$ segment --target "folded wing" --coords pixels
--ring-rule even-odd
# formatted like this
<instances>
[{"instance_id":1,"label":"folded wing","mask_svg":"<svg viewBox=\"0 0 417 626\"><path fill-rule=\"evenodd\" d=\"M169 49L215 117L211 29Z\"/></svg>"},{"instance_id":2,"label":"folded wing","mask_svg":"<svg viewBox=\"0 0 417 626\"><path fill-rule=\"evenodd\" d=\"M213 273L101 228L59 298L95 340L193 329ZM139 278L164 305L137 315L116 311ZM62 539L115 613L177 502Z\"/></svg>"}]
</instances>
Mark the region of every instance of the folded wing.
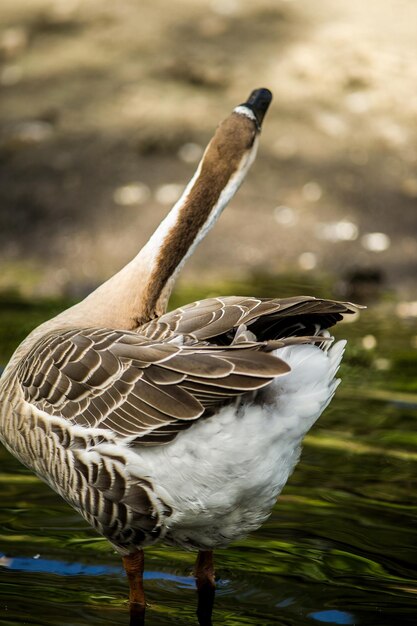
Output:
<instances>
[{"instance_id":1,"label":"folded wing","mask_svg":"<svg viewBox=\"0 0 417 626\"><path fill-rule=\"evenodd\" d=\"M193 341L207 341L219 344L230 344L234 337L236 330L244 324L256 337L257 341L266 341L298 336L315 336L319 330L326 329L341 320L344 315L356 312L360 307L354 304L305 296L280 299L268 299L249 297L230 296L211 298L195 302L168 313L140 327L139 332L150 339L163 339L184 335Z\"/></svg>"},{"instance_id":2,"label":"folded wing","mask_svg":"<svg viewBox=\"0 0 417 626\"><path fill-rule=\"evenodd\" d=\"M288 365L267 352L264 344L253 342L237 343L231 346L191 345L179 345L175 342L148 339L133 332L104 329L76 329L69 331L55 332L45 337L36 344L20 367L18 376L26 401L46 413L67 419L71 423L87 427L106 428L121 436L129 437L137 443L154 444L169 441L180 431L209 412L243 394L263 387L276 377L289 372Z\"/></svg>"}]
</instances>

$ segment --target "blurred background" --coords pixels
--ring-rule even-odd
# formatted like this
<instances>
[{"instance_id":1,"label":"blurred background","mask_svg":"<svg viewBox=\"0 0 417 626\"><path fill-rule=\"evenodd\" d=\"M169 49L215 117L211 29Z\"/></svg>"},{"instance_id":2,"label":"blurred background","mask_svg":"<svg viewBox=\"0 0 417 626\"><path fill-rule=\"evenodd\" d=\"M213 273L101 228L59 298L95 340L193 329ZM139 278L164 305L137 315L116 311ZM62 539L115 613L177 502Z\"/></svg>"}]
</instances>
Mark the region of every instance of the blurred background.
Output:
<instances>
[{"instance_id":1,"label":"blurred background","mask_svg":"<svg viewBox=\"0 0 417 626\"><path fill-rule=\"evenodd\" d=\"M81 297L131 258L147 239L187 183L217 123L254 88L265 85L275 96L264 129L258 158L242 190L182 273L180 284L246 281L254 276L289 277L308 287L312 279L327 282L334 296L360 299L387 290L404 302L400 314L417 314L417 167L417 39L415 35L417 4L411 0L383 0L307 3L279 0L178 0L173 11L165 0L2 0L0 7L0 292L17 292L26 297Z\"/></svg>"},{"instance_id":2,"label":"blurred background","mask_svg":"<svg viewBox=\"0 0 417 626\"><path fill-rule=\"evenodd\" d=\"M367 626L415 625L417 621L416 485L417 469L417 36L417 2L410 0L367 0L305 2L294 0L53 0L0 0L0 371L22 338L35 326L83 296L134 256L178 197L193 172L217 124L256 87L269 87L275 95L264 125L258 157L238 195L183 270L169 306L216 294L279 296L306 294L352 300L369 306L357 320L337 326L336 334L349 340L341 372L342 382L332 403L306 438L302 458L268 523L250 537L217 556L219 582L215 608L215 626L330 624L359 624ZM50 490L0 447L0 621L7 626L28 622L34 626L127 624L125 583L108 543L100 538ZM196 624L191 555L158 545L147 552L147 588L151 625Z\"/></svg>"}]
</instances>

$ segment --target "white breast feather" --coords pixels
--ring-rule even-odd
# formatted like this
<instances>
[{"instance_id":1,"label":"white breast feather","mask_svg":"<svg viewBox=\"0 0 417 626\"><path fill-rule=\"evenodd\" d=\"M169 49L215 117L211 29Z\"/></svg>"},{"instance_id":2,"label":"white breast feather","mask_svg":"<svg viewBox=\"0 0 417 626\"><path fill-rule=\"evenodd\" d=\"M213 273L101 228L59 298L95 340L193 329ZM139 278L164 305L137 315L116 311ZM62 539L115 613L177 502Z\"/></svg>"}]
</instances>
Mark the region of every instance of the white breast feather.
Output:
<instances>
[{"instance_id":1,"label":"white breast feather","mask_svg":"<svg viewBox=\"0 0 417 626\"><path fill-rule=\"evenodd\" d=\"M132 450L127 453L129 464L128 469L131 474L150 478L159 496L173 508L173 514L167 521L166 540L184 547L195 547L202 549L221 547L257 528L268 517L275 502L299 458L302 439L330 401L340 381L334 378L340 364L346 342L338 341L327 353L314 345L295 345L276 350L276 354L291 366L291 372L275 381L259 393L257 400L240 406L230 405L222 409L217 415L197 422L168 445L155 448L141 449L140 454Z\"/></svg>"}]
</instances>

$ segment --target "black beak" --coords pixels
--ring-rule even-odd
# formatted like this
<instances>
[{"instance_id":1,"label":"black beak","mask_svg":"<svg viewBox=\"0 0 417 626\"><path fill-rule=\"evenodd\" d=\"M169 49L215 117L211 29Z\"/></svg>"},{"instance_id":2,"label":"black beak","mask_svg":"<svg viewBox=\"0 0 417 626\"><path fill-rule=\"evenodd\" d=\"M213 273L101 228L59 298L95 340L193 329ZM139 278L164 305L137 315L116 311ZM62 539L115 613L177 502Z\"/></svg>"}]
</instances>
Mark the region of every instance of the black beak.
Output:
<instances>
[{"instance_id":1,"label":"black beak","mask_svg":"<svg viewBox=\"0 0 417 626\"><path fill-rule=\"evenodd\" d=\"M253 90L247 101L242 105L252 110L256 117L259 127L261 127L263 119L272 100L272 93L268 89L264 88Z\"/></svg>"}]
</instances>

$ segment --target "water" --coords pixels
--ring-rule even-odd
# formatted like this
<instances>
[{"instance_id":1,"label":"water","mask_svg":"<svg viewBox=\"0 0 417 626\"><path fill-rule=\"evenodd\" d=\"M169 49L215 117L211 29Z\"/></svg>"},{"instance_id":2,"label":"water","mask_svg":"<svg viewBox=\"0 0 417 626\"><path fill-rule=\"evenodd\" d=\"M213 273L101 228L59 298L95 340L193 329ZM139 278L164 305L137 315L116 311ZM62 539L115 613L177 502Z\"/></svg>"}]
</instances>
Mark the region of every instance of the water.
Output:
<instances>
[{"instance_id":1,"label":"water","mask_svg":"<svg viewBox=\"0 0 417 626\"><path fill-rule=\"evenodd\" d=\"M349 349L341 374L344 380L333 402L306 440L302 458L267 523L247 539L216 553L218 584L212 625L288 626L342 624L386 626L417 624L417 433L416 321L396 317L394 304L385 304L365 313L357 323L341 325L337 336L349 336ZM0 458L0 623L9 626L25 624L47 626L128 625L127 585L118 556L63 501L1 448ZM146 551L147 625L158 626L196 624L196 597L191 573L194 555L160 545ZM11 316L10 308L2 313L17 326L24 317L25 332L32 309L21 308ZM6 331L0 315L0 324L7 339L22 332L21 327ZM38 308L33 314L35 323L41 315Z\"/></svg>"}]
</instances>

